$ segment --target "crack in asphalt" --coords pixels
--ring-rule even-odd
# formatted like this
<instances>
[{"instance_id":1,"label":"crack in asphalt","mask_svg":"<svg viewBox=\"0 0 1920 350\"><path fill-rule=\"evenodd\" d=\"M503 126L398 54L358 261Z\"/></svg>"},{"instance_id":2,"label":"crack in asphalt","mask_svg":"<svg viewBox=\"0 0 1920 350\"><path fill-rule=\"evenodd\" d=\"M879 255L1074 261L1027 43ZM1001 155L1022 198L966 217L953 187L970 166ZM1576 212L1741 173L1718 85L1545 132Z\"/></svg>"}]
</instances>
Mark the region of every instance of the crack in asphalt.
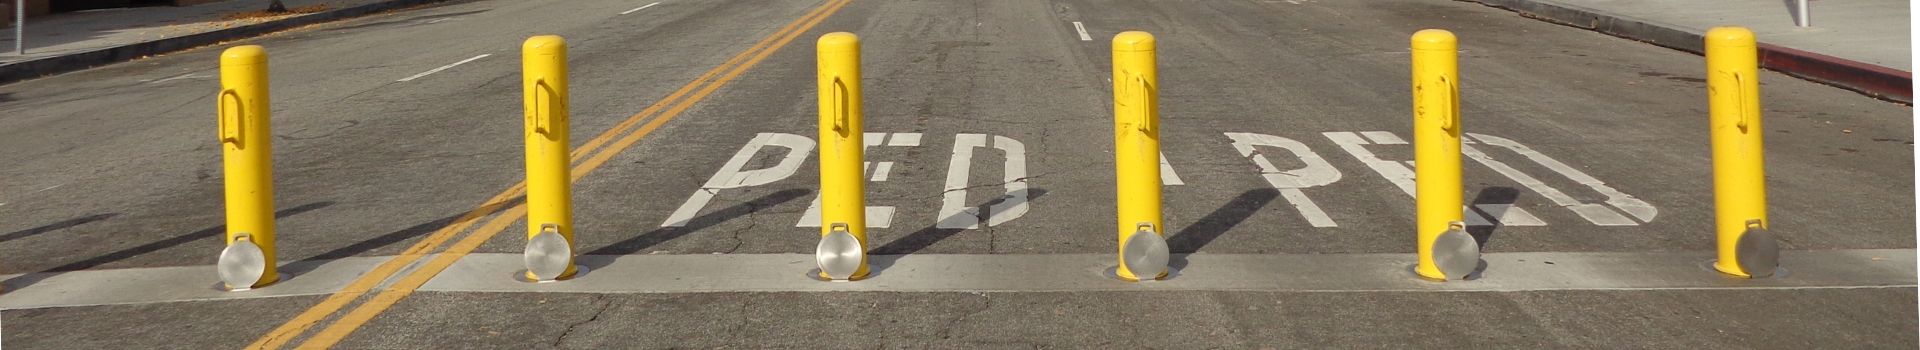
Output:
<instances>
[{"instance_id":1,"label":"crack in asphalt","mask_svg":"<svg viewBox=\"0 0 1920 350\"><path fill-rule=\"evenodd\" d=\"M608 299L608 294L595 294L595 300L603 302L595 313L589 318L583 321L570 324L559 336L555 338L551 345L553 347L559 347L567 337L571 335L577 327L597 320L614 305L614 301Z\"/></svg>"}]
</instances>

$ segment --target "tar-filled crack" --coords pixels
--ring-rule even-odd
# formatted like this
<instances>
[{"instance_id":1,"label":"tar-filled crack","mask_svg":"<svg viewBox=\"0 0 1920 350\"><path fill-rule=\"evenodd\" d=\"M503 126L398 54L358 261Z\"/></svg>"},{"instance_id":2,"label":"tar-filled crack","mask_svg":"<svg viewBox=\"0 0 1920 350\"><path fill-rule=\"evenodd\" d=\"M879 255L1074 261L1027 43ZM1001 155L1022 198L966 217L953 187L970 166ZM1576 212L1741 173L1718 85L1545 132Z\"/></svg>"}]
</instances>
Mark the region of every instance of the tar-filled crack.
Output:
<instances>
[{"instance_id":1,"label":"tar-filled crack","mask_svg":"<svg viewBox=\"0 0 1920 350\"><path fill-rule=\"evenodd\" d=\"M982 226L989 236L988 247L989 245L988 254L993 254L997 253L996 243L997 241L997 231L995 230L993 225L982 225Z\"/></svg>"},{"instance_id":2,"label":"tar-filled crack","mask_svg":"<svg viewBox=\"0 0 1920 350\"><path fill-rule=\"evenodd\" d=\"M551 346L555 347L559 347L568 336L579 326L596 321L614 305L613 301L607 299L607 295L603 294L595 294L595 300L601 302L599 309L587 319L582 321L571 324L552 342Z\"/></svg>"},{"instance_id":3,"label":"tar-filled crack","mask_svg":"<svg viewBox=\"0 0 1920 350\"><path fill-rule=\"evenodd\" d=\"M944 190L942 194L958 191L965 191L973 189L1004 186L1016 182L1026 182L1035 179L1050 175L1045 173L1032 175L997 183L969 186L960 188Z\"/></svg>"},{"instance_id":4,"label":"tar-filled crack","mask_svg":"<svg viewBox=\"0 0 1920 350\"><path fill-rule=\"evenodd\" d=\"M747 223L746 227L732 231L731 236L734 241L734 245L730 248L723 252L723 254L729 254L733 253L743 246L744 240L739 236L743 232L752 231L757 225L756 217L761 208L754 203L749 201L744 203L748 208L744 218L746 219Z\"/></svg>"}]
</instances>

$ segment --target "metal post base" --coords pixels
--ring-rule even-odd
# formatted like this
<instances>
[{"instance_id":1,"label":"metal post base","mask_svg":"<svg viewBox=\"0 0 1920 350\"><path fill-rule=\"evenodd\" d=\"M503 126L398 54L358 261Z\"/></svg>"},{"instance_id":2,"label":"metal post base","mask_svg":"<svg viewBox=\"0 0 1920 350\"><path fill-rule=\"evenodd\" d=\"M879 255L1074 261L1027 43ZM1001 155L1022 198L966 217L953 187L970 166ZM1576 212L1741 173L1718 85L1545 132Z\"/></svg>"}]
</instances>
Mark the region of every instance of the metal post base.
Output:
<instances>
[{"instance_id":1,"label":"metal post base","mask_svg":"<svg viewBox=\"0 0 1920 350\"><path fill-rule=\"evenodd\" d=\"M865 264L865 252L858 239L851 234L845 223L836 223L830 228L831 232L822 238L816 247L816 262L821 272L827 279L837 281L845 281L862 276L855 276Z\"/></svg>"},{"instance_id":2,"label":"metal post base","mask_svg":"<svg viewBox=\"0 0 1920 350\"><path fill-rule=\"evenodd\" d=\"M269 266L261 247L253 242L250 234L239 234L237 238L221 252L216 267L220 278L227 291L244 291L252 289L258 284L272 281L260 281Z\"/></svg>"},{"instance_id":3,"label":"metal post base","mask_svg":"<svg viewBox=\"0 0 1920 350\"><path fill-rule=\"evenodd\" d=\"M1464 230L1464 225L1461 221L1449 222L1449 229L1436 238L1432 250L1434 263L1448 281L1464 280L1478 270L1481 255L1478 243L1471 235Z\"/></svg>"},{"instance_id":4,"label":"metal post base","mask_svg":"<svg viewBox=\"0 0 1920 350\"><path fill-rule=\"evenodd\" d=\"M1138 230L1127 238L1122 248L1120 259L1123 264L1119 268L1133 274L1137 279L1130 279L1116 273L1121 279L1130 281L1147 280L1157 280L1167 276L1169 270L1170 250L1163 236L1159 235L1150 223L1141 223L1136 226Z\"/></svg>"},{"instance_id":5,"label":"metal post base","mask_svg":"<svg viewBox=\"0 0 1920 350\"><path fill-rule=\"evenodd\" d=\"M528 240L523 255L529 278L537 282L552 282L565 277L569 269L573 264L573 253L570 245L554 224L544 224L540 233L535 235Z\"/></svg>"}]
</instances>

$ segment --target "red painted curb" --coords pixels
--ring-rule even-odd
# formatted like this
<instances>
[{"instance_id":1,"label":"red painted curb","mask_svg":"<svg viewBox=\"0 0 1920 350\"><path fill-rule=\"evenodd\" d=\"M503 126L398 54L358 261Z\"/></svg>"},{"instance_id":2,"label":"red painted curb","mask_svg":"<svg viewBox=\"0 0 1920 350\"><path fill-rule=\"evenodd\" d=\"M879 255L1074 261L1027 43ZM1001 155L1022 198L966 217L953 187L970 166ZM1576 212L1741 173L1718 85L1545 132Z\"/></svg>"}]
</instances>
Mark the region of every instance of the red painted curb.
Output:
<instances>
[{"instance_id":1,"label":"red painted curb","mask_svg":"<svg viewBox=\"0 0 1920 350\"><path fill-rule=\"evenodd\" d=\"M1913 85L1910 72L1831 56L1764 43L1758 43L1760 67L1855 91L1885 100L1895 101L1911 105Z\"/></svg>"}]
</instances>

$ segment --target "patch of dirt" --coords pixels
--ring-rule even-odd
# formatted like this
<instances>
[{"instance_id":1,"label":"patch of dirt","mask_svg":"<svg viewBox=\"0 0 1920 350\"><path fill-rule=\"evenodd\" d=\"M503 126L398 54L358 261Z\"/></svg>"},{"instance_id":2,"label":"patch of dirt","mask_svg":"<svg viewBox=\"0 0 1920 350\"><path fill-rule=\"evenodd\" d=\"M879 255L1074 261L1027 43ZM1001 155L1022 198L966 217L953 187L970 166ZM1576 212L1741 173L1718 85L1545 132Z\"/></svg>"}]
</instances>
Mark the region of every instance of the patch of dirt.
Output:
<instances>
[{"instance_id":1,"label":"patch of dirt","mask_svg":"<svg viewBox=\"0 0 1920 350\"><path fill-rule=\"evenodd\" d=\"M250 11L231 13L224 16L223 19L228 20L239 20L278 17L290 15L306 14L320 12L330 9L330 6L322 4L309 6L290 8L285 12L272 12L264 10Z\"/></svg>"}]
</instances>

